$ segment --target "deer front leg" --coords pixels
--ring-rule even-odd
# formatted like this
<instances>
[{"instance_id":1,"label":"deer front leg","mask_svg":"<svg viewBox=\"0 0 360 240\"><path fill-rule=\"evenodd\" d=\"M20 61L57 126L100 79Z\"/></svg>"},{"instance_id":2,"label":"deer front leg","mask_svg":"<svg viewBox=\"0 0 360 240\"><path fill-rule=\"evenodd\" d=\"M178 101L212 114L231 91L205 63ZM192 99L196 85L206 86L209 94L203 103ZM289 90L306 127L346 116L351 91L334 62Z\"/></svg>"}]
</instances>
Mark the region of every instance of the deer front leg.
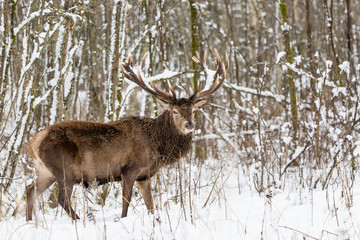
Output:
<instances>
[{"instance_id":1,"label":"deer front leg","mask_svg":"<svg viewBox=\"0 0 360 240\"><path fill-rule=\"evenodd\" d=\"M122 214L121 216L122 218L127 216L127 213L128 209L131 199L133 186L135 182L136 177L132 174L127 174L123 176L122 183L123 199Z\"/></svg>"},{"instance_id":2,"label":"deer front leg","mask_svg":"<svg viewBox=\"0 0 360 240\"><path fill-rule=\"evenodd\" d=\"M154 213L154 207L152 195L151 190L151 180L149 179L141 181L137 181L137 183L140 189L142 197L143 197L145 204L149 212Z\"/></svg>"}]
</instances>

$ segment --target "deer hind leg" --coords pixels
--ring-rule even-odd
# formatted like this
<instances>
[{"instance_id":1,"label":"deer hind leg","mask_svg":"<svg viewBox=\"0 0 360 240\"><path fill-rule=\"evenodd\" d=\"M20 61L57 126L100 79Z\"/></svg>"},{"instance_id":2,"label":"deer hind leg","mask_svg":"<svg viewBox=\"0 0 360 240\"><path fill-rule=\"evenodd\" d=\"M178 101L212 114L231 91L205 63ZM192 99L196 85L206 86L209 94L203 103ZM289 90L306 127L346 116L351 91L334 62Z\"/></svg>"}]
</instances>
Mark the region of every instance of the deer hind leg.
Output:
<instances>
[{"instance_id":1,"label":"deer hind leg","mask_svg":"<svg viewBox=\"0 0 360 240\"><path fill-rule=\"evenodd\" d=\"M149 212L154 213L154 208L153 199L151 191L151 180L149 179L148 179L141 181L137 181L137 183L140 189L142 197L143 197L145 204Z\"/></svg>"},{"instance_id":2,"label":"deer hind leg","mask_svg":"<svg viewBox=\"0 0 360 240\"><path fill-rule=\"evenodd\" d=\"M55 179L55 177L46 169L39 169L39 173L38 177L31 185L27 187L26 194L27 205L26 208L26 220L28 221L32 220L32 215L33 207L35 203L37 197L39 196L54 183Z\"/></svg>"},{"instance_id":3,"label":"deer hind leg","mask_svg":"<svg viewBox=\"0 0 360 240\"><path fill-rule=\"evenodd\" d=\"M59 203L62 207L68 214L73 220L81 219L78 216L71 206L71 197L73 189L73 184L72 184L68 182L59 182L59 190L58 201Z\"/></svg>"}]
</instances>

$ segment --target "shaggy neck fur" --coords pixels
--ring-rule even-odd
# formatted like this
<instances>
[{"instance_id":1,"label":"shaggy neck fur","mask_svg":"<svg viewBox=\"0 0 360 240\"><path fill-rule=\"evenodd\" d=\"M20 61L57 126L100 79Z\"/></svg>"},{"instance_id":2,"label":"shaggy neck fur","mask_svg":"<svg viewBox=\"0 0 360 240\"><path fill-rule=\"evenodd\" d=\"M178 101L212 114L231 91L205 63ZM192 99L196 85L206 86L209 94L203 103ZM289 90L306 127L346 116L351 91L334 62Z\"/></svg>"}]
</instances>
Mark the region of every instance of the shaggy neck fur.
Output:
<instances>
[{"instance_id":1,"label":"shaggy neck fur","mask_svg":"<svg viewBox=\"0 0 360 240\"><path fill-rule=\"evenodd\" d=\"M163 164L171 164L177 161L181 157L185 155L190 151L191 147L192 137L192 133L184 135L178 131L174 124L173 119L169 111L166 111L158 117L154 119L149 123L147 127L148 131L147 131L151 139L155 144L157 148L158 154L161 156L156 160Z\"/></svg>"}]
</instances>

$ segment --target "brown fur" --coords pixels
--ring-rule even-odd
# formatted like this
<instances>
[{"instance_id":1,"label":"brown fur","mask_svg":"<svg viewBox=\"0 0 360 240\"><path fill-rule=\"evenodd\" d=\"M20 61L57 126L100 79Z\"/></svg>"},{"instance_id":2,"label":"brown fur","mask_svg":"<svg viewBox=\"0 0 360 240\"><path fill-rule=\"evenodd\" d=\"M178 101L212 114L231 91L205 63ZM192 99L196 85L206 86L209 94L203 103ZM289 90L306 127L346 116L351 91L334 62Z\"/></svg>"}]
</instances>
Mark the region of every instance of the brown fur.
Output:
<instances>
[{"instance_id":1,"label":"brown fur","mask_svg":"<svg viewBox=\"0 0 360 240\"><path fill-rule=\"evenodd\" d=\"M81 121L67 121L56 123L39 132L30 140L28 148L38 171L38 179L27 189L27 220L31 220L33 205L37 196L43 192L56 180L59 184L59 203L74 220L79 218L70 205L70 201L73 185L83 182L85 187L94 182L101 184L111 181L122 180L124 198L123 202L122 217L126 216L132 192L133 184L137 181L148 210L153 213L154 208L152 199L150 179L162 166L174 163L190 151L193 126L193 111L204 104L205 100L200 104L187 99L180 99L168 104L161 103L167 110L157 118L127 117L113 123L100 123Z\"/></svg>"}]
</instances>

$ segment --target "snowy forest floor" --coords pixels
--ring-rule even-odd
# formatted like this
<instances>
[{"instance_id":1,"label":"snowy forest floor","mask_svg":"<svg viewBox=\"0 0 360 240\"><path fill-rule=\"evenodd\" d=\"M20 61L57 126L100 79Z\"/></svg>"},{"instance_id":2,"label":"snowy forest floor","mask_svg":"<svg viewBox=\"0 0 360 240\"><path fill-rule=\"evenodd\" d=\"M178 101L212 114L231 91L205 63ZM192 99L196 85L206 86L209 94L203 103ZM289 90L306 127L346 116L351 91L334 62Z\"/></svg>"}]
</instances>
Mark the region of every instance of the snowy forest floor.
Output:
<instances>
[{"instance_id":1,"label":"snowy forest floor","mask_svg":"<svg viewBox=\"0 0 360 240\"><path fill-rule=\"evenodd\" d=\"M98 239L287 239L360 239L360 189L359 184L354 184L352 191L352 206L348 206L341 188L335 184L331 185L325 190L316 189L311 191L289 180L284 190L269 188L264 194L258 194L249 179L230 168L221 169L215 180L210 175L209 170L202 172L200 179L195 177L199 170L192 166L193 178L191 182L201 179L203 187L196 187L196 184L190 184L191 188L190 192L183 186L182 199L175 195L179 188L176 183L155 193L155 200L157 207L155 214L148 214L142 199L135 189L132 201L133 207L129 207L128 217L120 219L121 211L121 198L114 193L121 187L119 183L113 184L104 208L95 203L95 189L89 190L85 195L82 187L78 186L73 194L76 208L81 220L73 222L60 207L51 209L44 201L38 201L36 219L27 223L24 215L20 214L15 217L7 217L0 222L1 239ZM47 191L41 199L47 199L50 191ZM24 203L20 203L20 208L24 208ZM212 174L219 172L214 169ZM175 169L170 169L174 175Z\"/></svg>"}]
</instances>

